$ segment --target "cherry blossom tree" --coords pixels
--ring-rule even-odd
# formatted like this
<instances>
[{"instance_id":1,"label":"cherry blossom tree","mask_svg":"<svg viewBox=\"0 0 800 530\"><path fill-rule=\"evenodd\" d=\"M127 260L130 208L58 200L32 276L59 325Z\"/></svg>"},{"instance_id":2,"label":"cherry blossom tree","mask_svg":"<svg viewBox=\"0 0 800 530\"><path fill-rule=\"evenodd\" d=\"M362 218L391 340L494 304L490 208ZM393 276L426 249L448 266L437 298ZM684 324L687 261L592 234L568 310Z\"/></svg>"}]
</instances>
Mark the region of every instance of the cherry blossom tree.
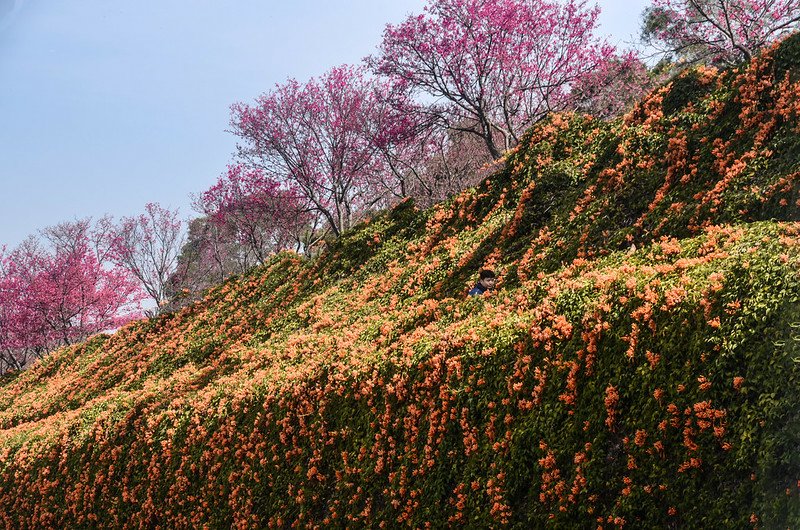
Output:
<instances>
[{"instance_id":1,"label":"cherry blossom tree","mask_svg":"<svg viewBox=\"0 0 800 530\"><path fill-rule=\"evenodd\" d=\"M646 65L638 57L630 52L619 57L613 57L598 66L595 70L584 75L572 85L569 97L569 107L577 111L586 113L602 119L610 119L622 115L641 99L656 85Z\"/></svg>"},{"instance_id":2,"label":"cherry blossom tree","mask_svg":"<svg viewBox=\"0 0 800 530\"><path fill-rule=\"evenodd\" d=\"M494 158L517 143L524 130L551 111L567 108L569 85L613 56L613 48L594 36L599 8L587 8L584 0L569 0L565 3L543 0L429 0L423 14L411 16L398 25L387 25L378 54L367 60L376 73L404 83L433 103L427 107L446 128L476 135L484 142L489 154Z\"/></svg>"},{"instance_id":3,"label":"cherry blossom tree","mask_svg":"<svg viewBox=\"0 0 800 530\"><path fill-rule=\"evenodd\" d=\"M244 273L259 263L246 238L235 224L236 217L209 215L202 215L189 222L188 235L179 255L176 269L169 279L167 286L168 303L163 306L163 310L174 310L195 300L207 289L222 282L230 276ZM285 234L286 246L277 245L273 252L293 245L308 254L322 233L314 227L315 218L306 211L300 211L298 218L292 221L296 227L288 230ZM195 198L195 207L201 212L202 196ZM264 217L265 227L270 227L269 218ZM302 217L310 218L310 222L303 224ZM264 255L268 256L270 251L264 246Z\"/></svg>"},{"instance_id":4,"label":"cherry blossom tree","mask_svg":"<svg viewBox=\"0 0 800 530\"><path fill-rule=\"evenodd\" d=\"M434 126L426 129L419 130L415 136L398 143L393 150L383 151L393 175L391 193L398 199L411 196L420 207L428 207L436 203L462 191L466 188L477 184L492 160L478 136Z\"/></svg>"},{"instance_id":5,"label":"cherry blossom tree","mask_svg":"<svg viewBox=\"0 0 800 530\"><path fill-rule=\"evenodd\" d=\"M44 230L41 238L32 236L16 248L2 257L0 269L0 350L5 368L22 368L33 358L40 357L54 348L83 340L95 333L116 328L132 319L140 317L139 304L143 296L134 278L126 271L100 259L110 254L103 244L104 238L92 231L88 220L61 224Z\"/></svg>"},{"instance_id":6,"label":"cherry blossom tree","mask_svg":"<svg viewBox=\"0 0 800 530\"><path fill-rule=\"evenodd\" d=\"M383 199L381 206L388 206L397 201L409 197L417 198L431 190L430 173L426 170L430 162L436 155L441 143L443 130L437 126L435 116L423 105L413 100L406 84L395 80L381 79L373 79L373 103L374 119L370 120L367 132L369 143L375 148L383 163L384 172L371 182L374 186L373 196Z\"/></svg>"},{"instance_id":7,"label":"cherry blossom tree","mask_svg":"<svg viewBox=\"0 0 800 530\"><path fill-rule=\"evenodd\" d=\"M332 233L337 236L352 225L359 213L379 203L383 197L375 194L376 182L385 173L385 163L373 141L374 131L387 119L382 113L389 108L378 101L373 82L366 75L363 67L340 66L304 84L290 80L259 98L254 106L238 103L232 106L232 132L242 140L238 150L240 160L250 169L256 169L275 181L292 185L315 213L322 218Z\"/></svg>"},{"instance_id":8,"label":"cherry blossom tree","mask_svg":"<svg viewBox=\"0 0 800 530\"><path fill-rule=\"evenodd\" d=\"M117 223L109 227L107 234L115 263L128 271L137 279L144 290L155 303L157 308L152 312L157 314L160 307L165 304L169 296L168 287L170 279L176 269L179 254L184 244L185 238L183 223L180 219L178 210L171 210L154 203L148 203L145 207L145 212L137 217L124 217Z\"/></svg>"},{"instance_id":9,"label":"cherry blossom tree","mask_svg":"<svg viewBox=\"0 0 800 530\"><path fill-rule=\"evenodd\" d=\"M765 45L797 29L800 22L800 3L796 0L655 0L644 13L643 38L646 43L676 59L689 63L706 62L726 65L748 60Z\"/></svg>"},{"instance_id":10,"label":"cherry blossom tree","mask_svg":"<svg viewBox=\"0 0 800 530\"><path fill-rule=\"evenodd\" d=\"M218 179L217 183L200 195L195 202L195 207L215 225L226 230L237 240L247 253L247 262L252 258L256 265L264 263L270 255L283 249L299 250L303 242L303 232L308 229L311 218L308 206L296 184L267 176L262 169L249 169L240 164L229 166L225 174Z\"/></svg>"},{"instance_id":11,"label":"cherry blossom tree","mask_svg":"<svg viewBox=\"0 0 800 530\"><path fill-rule=\"evenodd\" d=\"M5 248L0 249L0 375L10 370L19 370L26 366L30 361L31 350L23 347L20 342L20 331L29 328L28 318L32 316L30 312L24 311L20 304L20 294L23 289L18 277L12 273L14 265Z\"/></svg>"},{"instance_id":12,"label":"cherry blossom tree","mask_svg":"<svg viewBox=\"0 0 800 530\"><path fill-rule=\"evenodd\" d=\"M170 300L168 307L172 309L192 300L201 292L223 281L231 275L245 272L256 264L250 252L243 248L231 226L212 221L207 215L189 220L187 237L179 255L176 269L170 278L167 286Z\"/></svg>"}]
</instances>

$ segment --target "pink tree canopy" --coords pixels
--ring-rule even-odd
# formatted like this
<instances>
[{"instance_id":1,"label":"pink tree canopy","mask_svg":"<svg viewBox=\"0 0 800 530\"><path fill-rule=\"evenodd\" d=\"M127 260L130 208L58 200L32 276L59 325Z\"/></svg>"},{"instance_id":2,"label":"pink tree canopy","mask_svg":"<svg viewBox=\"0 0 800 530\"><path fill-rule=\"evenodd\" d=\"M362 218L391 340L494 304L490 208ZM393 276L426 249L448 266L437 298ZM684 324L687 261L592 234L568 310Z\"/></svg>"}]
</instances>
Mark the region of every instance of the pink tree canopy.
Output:
<instances>
[{"instance_id":1,"label":"pink tree canopy","mask_svg":"<svg viewBox=\"0 0 800 530\"><path fill-rule=\"evenodd\" d=\"M419 128L413 136L406 138L382 150L393 177L386 189L395 198L412 197L420 207L427 207L462 191L466 188L477 184L484 172L483 168L493 162L483 143L477 136L459 131L433 126Z\"/></svg>"},{"instance_id":2,"label":"pink tree canopy","mask_svg":"<svg viewBox=\"0 0 800 530\"><path fill-rule=\"evenodd\" d=\"M238 103L232 106L232 132L240 138L239 155L249 168L259 170L267 177L292 186L316 213L322 217L330 230L337 236L352 225L358 213L378 203L383 198L375 193L376 182L385 175L385 163L374 142L375 133L386 121L387 106L379 101L373 82L366 77L364 68L341 66L303 84L292 79L259 98L254 106Z\"/></svg>"},{"instance_id":3,"label":"pink tree canopy","mask_svg":"<svg viewBox=\"0 0 800 530\"><path fill-rule=\"evenodd\" d=\"M101 243L103 238L91 231L88 221L76 221L49 228L42 232L43 239L31 237L11 252L3 255L0 273L0 347L6 367L23 368L31 356L38 357L57 347L83 340L95 333L116 328L132 319L140 316L138 305L142 298L142 294L135 280L124 270L100 259L109 254Z\"/></svg>"},{"instance_id":4,"label":"pink tree canopy","mask_svg":"<svg viewBox=\"0 0 800 530\"><path fill-rule=\"evenodd\" d=\"M213 223L228 230L253 258L257 264L264 263L269 256L283 249L298 249L303 231L309 228L311 215L301 192L294 182L284 181L268 176L260 169L249 169L242 165L232 165L218 180L216 184L201 194L195 204L196 208Z\"/></svg>"},{"instance_id":5,"label":"pink tree canopy","mask_svg":"<svg viewBox=\"0 0 800 530\"><path fill-rule=\"evenodd\" d=\"M645 13L643 36L645 41L663 51L685 61L692 62L705 61L713 63L730 64L750 59L758 50L773 41L797 29L800 18L800 3L796 0L655 0Z\"/></svg>"},{"instance_id":6,"label":"pink tree canopy","mask_svg":"<svg viewBox=\"0 0 800 530\"><path fill-rule=\"evenodd\" d=\"M585 74L572 85L569 97L569 107L575 110L589 114L602 119L609 119L622 115L645 96L648 91L653 88L654 82L645 64L631 52L621 56L611 58L601 64L594 70Z\"/></svg>"},{"instance_id":7,"label":"pink tree canopy","mask_svg":"<svg viewBox=\"0 0 800 530\"><path fill-rule=\"evenodd\" d=\"M613 48L594 36L599 8L587 8L585 0L569 0L565 3L543 0L429 0L423 14L411 16L398 25L388 25L377 55L367 60L376 72L406 84L434 102L430 107L448 129L479 135L494 158L517 143L521 134L531 125L553 110L566 108L570 84L613 56Z\"/></svg>"}]
</instances>

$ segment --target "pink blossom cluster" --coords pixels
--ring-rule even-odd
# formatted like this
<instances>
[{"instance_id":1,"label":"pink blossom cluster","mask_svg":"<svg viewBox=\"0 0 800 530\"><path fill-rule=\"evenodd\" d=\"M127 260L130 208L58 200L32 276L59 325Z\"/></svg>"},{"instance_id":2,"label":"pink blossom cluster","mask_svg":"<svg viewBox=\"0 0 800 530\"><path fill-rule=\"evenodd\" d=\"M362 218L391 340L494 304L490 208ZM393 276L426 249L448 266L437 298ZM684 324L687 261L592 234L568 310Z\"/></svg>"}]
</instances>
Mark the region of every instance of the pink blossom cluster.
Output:
<instances>
[{"instance_id":1,"label":"pink blossom cluster","mask_svg":"<svg viewBox=\"0 0 800 530\"><path fill-rule=\"evenodd\" d=\"M0 254L0 370L24 368L30 361L57 347L81 341L93 334L114 329L140 315L139 304L143 297L140 287L128 272L111 261L108 247L102 243L106 235L90 230L89 221L76 221L49 228L43 232L44 240L31 237L14 250Z\"/></svg>"},{"instance_id":2,"label":"pink blossom cluster","mask_svg":"<svg viewBox=\"0 0 800 530\"><path fill-rule=\"evenodd\" d=\"M269 255L281 250L294 247L299 234L310 222L309 211L297 186L290 183L286 184L266 175L260 169L249 169L241 165L228 166L227 173L219 178L216 184L201 194L197 202L197 208L221 229L229 228L231 233L245 250L252 253L258 263L264 263Z\"/></svg>"},{"instance_id":3,"label":"pink blossom cluster","mask_svg":"<svg viewBox=\"0 0 800 530\"><path fill-rule=\"evenodd\" d=\"M514 146L527 128L553 110L565 110L571 83L594 70L613 57L614 49L594 35L599 8L587 8L585 0L570 0L564 3L539 0L430 0L423 14L410 17L400 24L387 26L377 55L369 60L377 72L410 85L417 91L433 98L439 105L439 115L448 127L464 128L481 137L493 158Z\"/></svg>"}]
</instances>

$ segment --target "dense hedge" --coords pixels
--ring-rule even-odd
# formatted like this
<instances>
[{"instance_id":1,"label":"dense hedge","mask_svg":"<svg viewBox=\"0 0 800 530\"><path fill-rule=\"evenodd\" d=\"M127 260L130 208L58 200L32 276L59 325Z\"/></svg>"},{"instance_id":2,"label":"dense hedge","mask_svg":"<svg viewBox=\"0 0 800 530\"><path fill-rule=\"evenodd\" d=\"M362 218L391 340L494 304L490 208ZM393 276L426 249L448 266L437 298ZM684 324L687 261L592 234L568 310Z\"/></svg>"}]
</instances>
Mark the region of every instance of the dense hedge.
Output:
<instances>
[{"instance_id":1,"label":"dense hedge","mask_svg":"<svg viewBox=\"0 0 800 530\"><path fill-rule=\"evenodd\" d=\"M315 261L283 253L266 266L221 285L193 306L57 352L28 371L0 380L0 519L7 528L430 527L788 527L800 526L800 200L798 193L800 105L800 38L794 37L734 71L693 70L652 94L625 118L611 124L576 115L557 115L533 129L499 172L478 187L424 212L406 202L347 233ZM464 296L482 265L502 272L498 292L477 299Z\"/></svg>"}]
</instances>

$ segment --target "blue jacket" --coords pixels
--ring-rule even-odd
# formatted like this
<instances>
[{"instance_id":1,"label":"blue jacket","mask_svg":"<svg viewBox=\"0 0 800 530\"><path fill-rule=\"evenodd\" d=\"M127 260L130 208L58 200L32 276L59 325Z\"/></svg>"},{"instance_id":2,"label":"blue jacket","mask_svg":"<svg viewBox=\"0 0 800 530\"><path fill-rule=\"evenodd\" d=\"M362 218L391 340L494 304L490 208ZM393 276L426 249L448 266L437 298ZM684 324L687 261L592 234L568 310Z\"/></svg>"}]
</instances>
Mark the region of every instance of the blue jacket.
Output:
<instances>
[{"instance_id":1,"label":"blue jacket","mask_svg":"<svg viewBox=\"0 0 800 530\"><path fill-rule=\"evenodd\" d=\"M487 288L483 286L484 285L479 282L468 292L468 296L478 296L482 295L486 292Z\"/></svg>"}]
</instances>

